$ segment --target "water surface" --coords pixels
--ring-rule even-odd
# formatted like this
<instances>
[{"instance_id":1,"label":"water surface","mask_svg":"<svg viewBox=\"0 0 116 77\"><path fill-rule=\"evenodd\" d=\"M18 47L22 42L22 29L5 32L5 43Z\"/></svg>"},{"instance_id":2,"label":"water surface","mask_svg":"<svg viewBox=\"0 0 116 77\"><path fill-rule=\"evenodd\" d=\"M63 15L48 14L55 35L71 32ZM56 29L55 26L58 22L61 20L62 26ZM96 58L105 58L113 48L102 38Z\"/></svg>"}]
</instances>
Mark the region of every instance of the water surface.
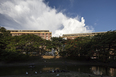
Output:
<instances>
[{"instance_id":1,"label":"water surface","mask_svg":"<svg viewBox=\"0 0 116 77\"><path fill-rule=\"evenodd\" d=\"M35 71L39 72L38 73L42 72L43 73L47 73L49 71L58 69L59 70L67 70L77 72L87 73L99 75L105 75L112 76L116 76L116 68L111 67L99 66L92 66L88 65L90 66L84 65L35 65L34 67L30 67L29 65L25 66L6 66L8 67L4 66L0 67L0 76L13 75L25 75L27 71L29 74L34 74Z\"/></svg>"}]
</instances>

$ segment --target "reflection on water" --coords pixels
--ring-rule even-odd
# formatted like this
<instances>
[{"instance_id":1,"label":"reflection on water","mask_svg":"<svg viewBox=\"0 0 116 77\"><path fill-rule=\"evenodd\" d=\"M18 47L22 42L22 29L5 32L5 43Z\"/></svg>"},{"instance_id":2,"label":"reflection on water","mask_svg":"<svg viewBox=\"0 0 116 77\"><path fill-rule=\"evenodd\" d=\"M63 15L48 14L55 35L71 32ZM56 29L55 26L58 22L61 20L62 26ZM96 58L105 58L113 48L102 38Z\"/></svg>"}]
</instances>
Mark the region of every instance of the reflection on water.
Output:
<instances>
[{"instance_id":1,"label":"reflection on water","mask_svg":"<svg viewBox=\"0 0 116 77\"><path fill-rule=\"evenodd\" d=\"M34 74L35 71L39 72L38 73L42 72L46 73L47 71L59 69L57 70L64 70L62 69L76 72L90 73L91 74L101 75L116 76L116 68L105 67L101 66L90 66L80 65L82 66L78 65L45 65L47 66L41 65L35 65L35 67L33 68L28 67L30 66L14 66L4 67L0 67L0 76L9 75L25 75L26 70L29 74Z\"/></svg>"},{"instance_id":2,"label":"reflection on water","mask_svg":"<svg viewBox=\"0 0 116 77\"><path fill-rule=\"evenodd\" d=\"M116 76L116 68L110 68L110 70L109 71L111 76Z\"/></svg>"},{"instance_id":3,"label":"reflection on water","mask_svg":"<svg viewBox=\"0 0 116 77\"><path fill-rule=\"evenodd\" d=\"M42 71L54 70L60 69L61 68L57 68L49 67L46 67L42 68Z\"/></svg>"},{"instance_id":4,"label":"reflection on water","mask_svg":"<svg viewBox=\"0 0 116 77\"><path fill-rule=\"evenodd\" d=\"M92 66L91 71L93 71L94 74L99 75L104 75L102 74L112 76L116 76L116 68L110 68L104 67L106 68L100 67Z\"/></svg>"},{"instance_id":5,"label":"reflection on water","mask_svg":"<svg viewBox=\"0 0 116 77\"><path fill-rule=\"evenodd\" d=\"M93 71L94 74L98 75L102 75L103 74L102 71L102 69L101 71L99 67L92 66L91 71Z\"/></svg>"}]
</instances>

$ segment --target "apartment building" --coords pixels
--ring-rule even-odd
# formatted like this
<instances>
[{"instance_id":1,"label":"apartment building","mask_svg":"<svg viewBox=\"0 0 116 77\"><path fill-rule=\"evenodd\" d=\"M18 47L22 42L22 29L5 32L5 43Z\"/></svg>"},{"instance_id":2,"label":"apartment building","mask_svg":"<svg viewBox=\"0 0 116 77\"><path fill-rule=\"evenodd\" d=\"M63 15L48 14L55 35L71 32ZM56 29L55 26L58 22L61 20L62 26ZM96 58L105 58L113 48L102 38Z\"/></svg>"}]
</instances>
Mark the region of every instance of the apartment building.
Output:
<instances>
[{"instance_id":1,"label":"apartment building","mask_svg":"<svg viewBox=\"0 0 116 77\"><path fill-rule=\"evenodd\" d=\"M49 32L49 30L9 30L7 31L11 31L9 32L13 35L11 36L19 36L23 34L33 34L39 36L44 39L49 40L50 40L52 36L52 32Z\"/></svg>"},{"instance_id":2,"label":"apartment building","mask_svg":"<svg viewBox=\"0 0 116 77\"><path fill-rule=\"evenodd\" d=\"M74 39L78 37L81 37L92 36L103 33L107 33L105 32L95 32L91 33L82 33L70 34L63 34L62 38L63 37L65 39Z\"/></svg>"}]
</instances>

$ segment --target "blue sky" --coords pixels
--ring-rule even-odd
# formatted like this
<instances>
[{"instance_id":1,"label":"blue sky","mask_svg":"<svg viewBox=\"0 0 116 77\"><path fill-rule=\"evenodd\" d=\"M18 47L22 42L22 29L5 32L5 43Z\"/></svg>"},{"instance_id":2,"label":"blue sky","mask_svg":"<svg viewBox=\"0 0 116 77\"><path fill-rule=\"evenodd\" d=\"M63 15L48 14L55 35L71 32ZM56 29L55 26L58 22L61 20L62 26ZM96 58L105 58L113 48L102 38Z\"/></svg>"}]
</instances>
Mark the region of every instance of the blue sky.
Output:
<instances>
[{"instance_id":1,"label":"blue sky","mask_svg":"<svg viewBox=\"0 0 116 77\"><path fill-rule=\"evenodd\" d=\"M112 30L116 30L116 0L0 0L0 26L7 28L5 29L23 30L48 30L53 33L53 36L61 36L64 34L80 33L99 32L107 31Z\"/></svg>"},{"instance_id":2,"label":"blue sky","mask_svg":"<svg viewBox=\"0 0 116 77\"><path fill-rule=\"evenodd\" d=\"M116 0L45 0L45 2L48 2L48 5L53 8L54 8L54 7L60 11L65 10L64 13L70 17L76 17L77 15L80 16L84 17L86 25L91 26L94 28L94 32L99 32L103 31L116 30Z\"/></svg>"}]
</instances>

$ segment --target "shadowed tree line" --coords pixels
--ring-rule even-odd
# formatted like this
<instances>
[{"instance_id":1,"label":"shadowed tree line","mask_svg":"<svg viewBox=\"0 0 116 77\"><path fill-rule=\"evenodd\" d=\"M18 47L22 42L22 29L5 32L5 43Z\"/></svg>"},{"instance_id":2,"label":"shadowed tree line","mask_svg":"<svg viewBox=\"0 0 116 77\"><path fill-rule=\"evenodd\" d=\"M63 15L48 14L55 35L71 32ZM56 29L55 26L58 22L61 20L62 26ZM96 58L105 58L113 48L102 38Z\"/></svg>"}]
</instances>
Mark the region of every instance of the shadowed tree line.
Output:
<instances>
[{"instance_id":1,"label":"shadowed tree line","mask_svg":"<svg viewBox=\"0 0 116 77\"><path fill-rule=\"evenodd\" d=\"M3 61L15 61L26 60L30 57L28 56L33 56L37 55L35 56L41 56L44 52L45 54L46 49L49 48L50 50L50 45L49 47L47 46L50 41L42 39L42 38L36 35L32 34L23 35L19 36L12 36L10 33L10 31L8 31L3 27L1 27L0 30L0 60Z\"/></svg>"},{"instance_id":2,"label":"shadowed tree line","mask_svg":"<svg viewBox=\"0 0 116 77\"><path fill-rule=\"evenodd\" d=\"M62 46L64 42L64 39L56 37L51 38L51 41L49 40L42 39L42 38L36 35L32 34L25 34L18 36L13 36L9 33L11 32L7 30L3 27L1 27L0 30L0 61L4 61L8 62L17 61L28 60L30 57L35 56L41 57L43 55L47 52L49 52L53 49L52 48L58 51L59 53L62 49Z\"/></svg>"},{"instance_id":3,"label":"shadowed tree line","mask_svg":"<svg viewBox=\"0 0 116 77\"><path fill-rule=\"evenodd\" d=\"M31 56L40 56L46 53L47 52L51 51L52 48L56 50L57 50L58 54L63 57L78 60L87 60L96 59L96 60L104 62L115 61L116 55L116 31L108 31L108 32L95 35L96 36L79 37L73 40L69 40L69 39L66 40L60 37L52 37L51 40L45 40L38 36L33 34L30 34L18 36L12 36L10 33L10 31L8 31L3 27L1 27L0 30L0 61L19 61L26 60Z\"/></svg>"},{"instance_id":4,"label":"shadowed tree line","mask_svg":"<svg viewBox=\"0 0 116 77\"><path fill-rule=\"evenodd\" d=\"M92 36L83 37L79 37L73 40L67 40L65 44L65 49L62 53L61 51L62 55L63 56L68 57L73 59L82 60L87 60L96 59L96 60L104 62L115 61L116 57L116 31L107 31L109 32L98 34L97 35L90 37Z\"/></svg>"}]
</instances>

